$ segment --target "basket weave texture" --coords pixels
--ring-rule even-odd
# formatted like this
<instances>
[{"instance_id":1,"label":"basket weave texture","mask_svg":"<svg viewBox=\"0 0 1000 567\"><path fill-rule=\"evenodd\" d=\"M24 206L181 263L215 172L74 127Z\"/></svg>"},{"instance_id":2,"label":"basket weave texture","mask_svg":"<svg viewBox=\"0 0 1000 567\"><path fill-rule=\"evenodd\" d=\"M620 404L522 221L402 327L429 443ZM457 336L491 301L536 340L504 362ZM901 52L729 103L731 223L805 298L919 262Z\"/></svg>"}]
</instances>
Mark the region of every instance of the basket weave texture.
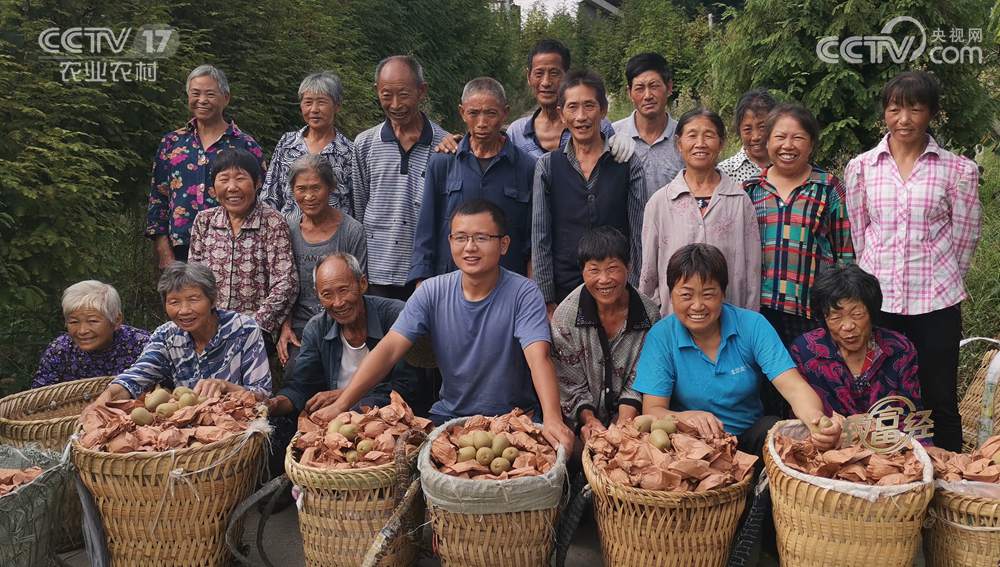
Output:
<instances>
[{"instance_id":1,"label":"basket weave texture","mask_svg":"<svg viewBox=\"0 0 1000 567\"><path fill-rule=\"evenodd\" d=\"M288 477L303 493L302 506L298 514L299 526L302 535L306 565L310 567L353 567L361 564L373 541L392 515L398 498L406 487L401 485L395 462L362 469L328 470L300 464L294 448L297 435L288 446L285 458L285 467ZM391 544L391 550L379 564L383 567L409 566L415 561L417 553L415 535L403 534ZM410 525L420 525L424 512L421 497L413 510ZM414 467L416 456L416 451L409 460L410 470Z\"/></svg>"},{"instance_id":2,"label":"basket weave texture","mask_svg":"<svg viewBox=\"0 0 1000 567\"><path fill-rule=\"evenodd\" d=\"M254 490L264 467L264 432L249 431L200 447L154 453L141 452L117 454L84 449L77 440L72 442L72 459L83 482L93 496L103 522L113 566L142 567L153 565L168 565L180 567L224 565L231 559L224 542L226 526L233 509Z\"/></svg>"},{"instance_id":3,"label":"basket weave texture","mask_svg":"<svg viewBox=\"0 0 1000 567\"><path fill-rule=\"evenodd\" d=\"M999 350L990 350L983 354L981 365L978 370L967 386L965 393L959 405L962 426L963 440L963 453L970 453L977 448L980 428L980 422L983 412L983 395L984 397L987 370ZM992 429L987 433L987 437L1000 434L1000 392L997 392L994 396L988 417L992 418Z\"/></svg>"},{"instance_id":4,"label":"basket weave texture","mask_svg":"<svg viewBox=\"0 0 1000 567\"><path fill-rule=\"evenodd\" d=\"M925 531L925 550L928 567L995 567L1000 564L1000 500L981 498L963 495L948 490L938 489L929 508L929 517L926 523L929 527Z\"/></svg>"},{"instance_id":5,"label":"basket weave texture","mask_svg":"<svg viewBox=\"0 0 1000 567\"><path fill-rule=\"evenodd\" d=\"M670 492L641 489L613 482L593 465L591 451L585 447L582 458L584 473L593 492L595 511L605 566L610 567L671 566L712 567L725 565L734 536L744 509L751 476L734 485L703 492Z\"/></svg>"}]
</instances>

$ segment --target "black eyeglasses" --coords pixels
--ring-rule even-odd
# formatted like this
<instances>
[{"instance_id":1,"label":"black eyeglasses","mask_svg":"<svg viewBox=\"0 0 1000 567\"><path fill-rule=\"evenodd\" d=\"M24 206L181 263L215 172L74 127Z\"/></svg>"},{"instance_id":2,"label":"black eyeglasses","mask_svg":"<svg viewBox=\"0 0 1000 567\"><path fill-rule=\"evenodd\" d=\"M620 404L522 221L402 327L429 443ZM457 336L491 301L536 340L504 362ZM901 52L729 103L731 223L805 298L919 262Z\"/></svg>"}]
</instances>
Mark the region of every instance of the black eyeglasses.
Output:
<instances>
[{"instance_id":1,"label":"black eyeglasses","mask_svg":"<svg viewBox=\"0 0 1000 567\"><path fill-rule=\"evenodd\" d=\"M471 239L478 245L483 245L495 239L499 239L503 237L503 235L494 235L479 233L471 235L463 233L449 234L449 240L454 243L460 245L466 245Z\"/></svg>"}]
</instances>

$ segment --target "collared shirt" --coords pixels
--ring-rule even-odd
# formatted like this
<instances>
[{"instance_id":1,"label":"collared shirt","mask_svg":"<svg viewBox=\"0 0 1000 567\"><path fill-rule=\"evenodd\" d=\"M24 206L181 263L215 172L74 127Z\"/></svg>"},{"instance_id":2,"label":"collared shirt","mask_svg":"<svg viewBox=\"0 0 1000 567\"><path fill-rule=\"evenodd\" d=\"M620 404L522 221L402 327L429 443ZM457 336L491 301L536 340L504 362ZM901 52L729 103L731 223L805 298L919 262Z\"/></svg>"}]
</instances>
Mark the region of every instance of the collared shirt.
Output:
<instances>
[{"instance_id":1,"label":"collared shirt","mask_svg":"<svg viewBox=\"0 0 1000 567\"><path fill-rule=\"evenodd\" d=\"M198 212L218 205L215 190L211 185L211 164L220 151L231 148L245 149L260 160L261 172L266 169L262 150L254 138L239 129L233 121L219 140L207 149L203 148L197 132L196 119L192 119L184 127L164 135L157 150L153 163L145 233L149 238L168 234L171 246L188 246L190 239L190 232L193 221Z\"/></svg>"},{"instance_id":2,"label":"collared shirt","mask_svg":"<svg viewBox=\"0 0 1000 567\"><path fill-rule=\"evenodd\" d=\"M714 361L704 353L674 314L655 324L647 336L639 359L634 389L644 394L670 398L670 407L676 411L698 410L712 412L721 422L728 433L739 435L750 427L764 413L758 390L764 377L771 381L795 365L774 329L761 314L724 304L720 316L721 338Z\"/></svg>"},{"instance_id":3,"label":"collared shirt","mask_svg":"<svg viewBox=\"0 0 1000 567\"><path fill-rule=\"evenodd\" d=\"M31 384L31 388L39 387L92 377L117 375L134 363L149 340L149 333L145 330L123 325L114 331L111 343L106 349L95 352L84 351L77 347L68 333L64 333L52 341L42 356L37 370Z\"/></svg>"},{"instance_id":4,"label":"collared shirt","mask_svg":"<svg viewBox=\"0 0 1000 567\"><path fill-rule=\"evenodd\" d=\"M217 306L253 316L264 332L274 333L288 316L298 292L298 280L287 222L278 212L268 206L257 203L247 216L238 234L233 234L228 213L222 206L199 213L194 224L189 261L203 263L212 269L217 281L218 296Z\"/></svg>"},{"instance_id":5,"label":"collared shirt","mask_svg":"<svg viewBox=\"0 0 1000 567\"><path fill-rule=\"evenodd\" d=\"M446 273L455 269L449 240L451 216L456 208L464 202L475 199L486 199L500 206L505 214L511 241L507 254L500 259L502 266L521 275L525 275L531 247L530 231L532 186L536 160L506 139L499 152L484 171L471 149L468 134L459 144L456 154L437 153L431 156L425 178L424 194L414 244L409 280L422 279Z\"/></svg>"},{"instance_id":6,"label":"collared shirt","mask_svg":"<svg viewBox=\"0 0 1000 567\"><path fill-rule=\"evenodd\" d=\"M213 309L213 313L218 317L218 330L201 353L197 353L192 336L172 322L163 324L154 331L147 345L135 364L120 374L112 383L124 386L134 399L157 385L172 387L183 386L193 388L199 380L208 378L224 380L239 385L252 392L267 395L271 394L271 378L268 360L261 331L252 318L232 311Z\"/></svg>"},{"instance_id":7,"label":"collared shirt","mask_svg":"<svg viewBox=\"0 0 1000 567\"><path fill-rule=\"evenodd\" d=\"M511 141L520 149L537 159L549 151L541 146L535 132L534 121L541 112L540 106L530 115L519 118L514 121L508 126L506 133ZM601 130L605 137L609 138L614 135L615 131L610 121L604 118L601 123ZM564 149L571 137L569 128L563 130L560 140L559 148Z\"/></svg>"},{"instance_id":8,"label":"collared shirt","mask_svg":"<svg viewBox=\"0 0 1000 567\"><path fill-rule=\"evenodd\" d=\"M647 333L659 317L656 304L627 284L629 300L627 316L623 326L614 336L608 336L600 320L596 302L585 286L581 285L567 296L555 310L551 323L553 341L552 356L559 382L562 411L569 426L580 426L579 414L586 409L592 410L599 420L607 426L617 413L620 405L631 405L641 412L641 394L631 388L639 355Z\"/></svg>"},{"instance_id":9,"label":"collared shirt","mask_svg":"<svg viewBox=\"0 0 1000 567\"><path fill-rule=\"evenodd\" d=\"M356 218L365 226L367 240L369 279L371 284L403 286L407 283L416 225L422 202L425 170L433 148L443 139L446 133L442 128L423 116L423 128L418 141L407 151L403 150L388 120L358 135L355 141L352 169L354 210Z\"/></svg>"},{"instance_id":10,"label":"collared shirt","mask_svg":"<svg viewBox=\"0 0 1000 567\"><path fill-rule=\"evenodd\" d=\"M758 311L760 306L761 262L760 232L754 207L743 188L723 173L703 215L681 171L668 185L655 193L646 205L642 227L642 255L639 291L659 302L661 314L665 316L673 312L666 274L668 262L677 250L691 243L707 243L720 248L726 260L728 269L728 283L725 295L727 301L735 306Z\"/></svg>"},{"instance_id":11,"label":"collared shirt","mask_svg":"<svg viewBox=\"0 0 1000 567\"><path fill-rule=\"evenodd\" d=\"M722 161L718 165L718 169L740 184L753 177L759 176L761 172L761 168L753 161L745 151L742 146L737 153L730 157Z\"/></svg>"},{"instance_id":12,"label":"collared shirt","mask_svg":"<svg viewBox=\"0 0 1000 567\"><path fill-rule=\"evenodd\" d=\"M853 263L855 258L851 235L851 224L848 218L844 187L836 176L813 164L811 174L805 183L792 191L787 203L779 196L776 188L767 181L768 168L763 170L761 176L752 178L744 183L744 187L754 204L759 222L762 247L762 263L761 306L811 319L809 300L813 283L819 271L825 265Z\"/></svg>"},{"instance_id":13,"label":"collared shirt","mask_svg":"<svg viewBox=\"0 0 1000 567\"><path fill-rule=\"evenodd\" d=\"M907 180L903 181L889 148L888 133L875 148L854 158L845 169L848 208L851 218L851 227L860 266L877 277L882 287L884 311L904 315L924 314L955 305L968 297L963 279L969 268L980 235L981 205L978 197L979 173L974 161L942 149L930 135L927 146L915 163Z\"/></svg>"},{"instance_id":14,"label":"collared shirt","mask_svg":"<svg viewBox=\"0 0 1000 567\"><path fill-rule=\"evenodd\" d=\"M313 317L306 326L301 338L302 344L291 376L278 395L286 396L299 412L311 397L322 391L337 389L343 351L340 326L328 313L324 312ZM373 350L391 328L405 304L400 300L371 296L363 296L367 322L367 335L365 344ZM419 376L419 371L401 359L381 383L366 395L365 399L380 405L387 403L389 392L394 388L405 398L413 395ZM371 398L376 397L385 399L381 404Z\"/></svg>"},{"instance_id":15,"label":"collared shirt","mask_svg":"<svg viewBox=\"0 0 1000 567\"><path fill-rule=\"evenodd\" d=\"M635 124L636 110L631 115L615 122L613 128L615 133L631 137L636 143L635 151L639 158L645 174L646 190L650 196L658 190L670 183L684 166L683 161L677 149L674 138L678 122L668 115L665 129L652 144L648 144L640 135Z\"/></svg>"},{"instance_id":16,"label":"collared shirt","mask_svg":"<svg viewBox=\"0 0 1000 567\"><path fill-rule=\"evenodd\" d=\"M297 159L310 153L304 137L307 132L308 125L299 130L285 133L278 142L273 153L258 199L281 213L286 218L290 218L300 210L294 198L288 175L291 166ZM334 138L318 154L327 159L332 167L336 180L336 188L329 193L329 204L350 216L355 216L351 198L352 186L351 168L353 156L353 143L338 129Z\"/></svg>"},{"instance_id":17,"label":"collared shirt","mask_svg":"<svg viewBox=\"0 0 1000 567\"><path fill-rule=\"evenodd\" d=\"M856 377L852 373L827 329L819 328L802 335L791 344L790 353L803 377L808 381L824 404L824 411L828 416L834 411L846 416L867 412L875 402L887 396L896 395L907 397L921 408L921 398L916 349L904 335L885 328L873 327L872 335L871 363Z\"/></svg>"},{"instance_id":18,"label":"collared shirt","mask_svg":"<svg viewBox=\"0 0 1000 567\"><path fill-rule=\"evenodd\" d=\"M551 245L552 223L552 210L559 205L550 201L550 187L560 181L552 178L551 154L544 154L537 162L534 175L532 205L532 247L531 258L533 270L532 276L541 290L546 303L555 301L556 294ZM639 156L633 155L628 162L629 176L628 198L626 204L630 230L630 253L633 258L641 258L641 235L643 213L646 203L645 177ZM608 138L605 136L603 153L585 182L588 189L592 189L598 180L604 160L611 160ZM567 143L562 150L566 155L573 168L580 176L584 177L573 143ZM628 283L637 286L641 262L633 261Z\"/></svg>"}]
</instances>

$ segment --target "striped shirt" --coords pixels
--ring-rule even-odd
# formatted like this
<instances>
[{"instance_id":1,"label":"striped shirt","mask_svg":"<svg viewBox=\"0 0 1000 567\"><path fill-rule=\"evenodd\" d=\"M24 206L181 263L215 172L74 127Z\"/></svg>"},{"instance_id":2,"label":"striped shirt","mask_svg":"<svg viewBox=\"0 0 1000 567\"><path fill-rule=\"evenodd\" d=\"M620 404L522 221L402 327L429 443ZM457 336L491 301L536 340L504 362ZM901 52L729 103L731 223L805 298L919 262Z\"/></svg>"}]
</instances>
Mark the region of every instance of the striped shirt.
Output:
<instances>
[{"instance_id":1,"label":"striped shirt","mask_svg":"<svg viewBox=\"0 0 1000 567\"><path fill-rule=\"evenodd\" d=\"M291 166L297 159L310 153L304 137L308 127L304 127L299 130L285 133L277 143L259 195L258 200L280 212L287 219L291 219L300 210L293 196L288 175ZM334 139L323 148L319 154L328 160L333 169L337 186L329 194L329 204L350 216L354 216L351 194L352 185L351 166L353 155L353 143L338 129Z\"/></svg>"},{"instance_id":2,"label":"striped shirt","mask_svg":"<svg viewBox=\"0 0 1000 567\"><path fill-rule=\"evenodd\" d=\"M365 226L368 255L368 277L371 284L401 286L406 284L411 262L415 230L423 198L424 174L431 151L447 134L443 129L423 116L424 123L420 138L407 152L403 150L388 120L359 134L355 141L352 169L354 210L356 218Z\"/></svg>"},{"instance_id":3,"label":"striped shirt","mask_svg":"<svg viewBox=\"0 0 1000 567\"><path fill-rule=\"evenodd\" d=\"M854 263L854 250L851 238L851 227L848 219L844 187L838 178L813 164L811 174L804 184L793 190L787 203L780 197L776 188L767 180L768 168L764 169L759 177L751 177L743 185L754 205L760 229L762 248L761 306L811 319L809 302L812 284L823 265Z\"/></svg>"},{"instance_id":4,"label":"striped shirt","mask_svg":"<svg viewBox=\"0 0 1000 567\"><path fill-rule=\"evenodd\" d=\"M534 121L541 112L540 106L531 114L514 120L506 129L506 133L510 141L523 151L537 159L549 151L541 147L534 128ZM607 139L613 136L615 132L611 122L605 118L601 121L601 130ZM564 149L571 138L570 130L566 127L561 134L559 148Z\"/></svg>"},{"instance_id":5,"label":"striped shirt","mask_svg":"<svg viewBox=\"0 0 1000 567\"><path fill-rule=\"evenodd\" d=\"M975 162L941 148L929 135L927 146L915 163L907 181L902 181L897 165L890 152L887 134L876 147L854 158L845 169L848 209L850 213L852 234L860 266L877 277L882 287L884 311L904 315L923 314L955 305L967 297L963 279L970 266L980 233L981 205L978 197L979 173Z\"/></svg>"},{"instance_id":6,"label":"striped shirt","mask_svg":"<svg viewBox=\"0 0 1000 567\"><path fill-rule=\"evenodd\" d=\"M209 378L224 380L239 385L252 392L271 395L271 375L261 330L251 317L231 311L214 309L212 313L218 317L218 330L201 353L197 353L191 334L181 329L173 322L167 322L156 329L136 362L111 382L125 387L134 399L159 384L169 387L185 386L193 388L199 380Z\"/></svg>"}]
</instances>

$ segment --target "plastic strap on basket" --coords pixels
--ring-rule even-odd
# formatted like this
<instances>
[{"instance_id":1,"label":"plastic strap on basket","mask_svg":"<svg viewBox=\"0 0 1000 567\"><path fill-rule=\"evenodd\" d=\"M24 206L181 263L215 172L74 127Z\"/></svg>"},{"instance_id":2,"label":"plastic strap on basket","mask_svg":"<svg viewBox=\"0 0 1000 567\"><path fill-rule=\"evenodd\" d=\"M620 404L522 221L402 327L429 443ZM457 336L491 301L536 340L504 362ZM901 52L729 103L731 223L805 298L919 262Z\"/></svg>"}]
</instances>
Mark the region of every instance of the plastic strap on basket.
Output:
<instances>
[{"instance_id":1,"label":"plastic strap on basket","mask_svg":"<svg viewBox=\"0 0 1000 567\"><path fill-rule=\"evenodd\" d=\"M977 429L977 441L976 446L980 446L992 435L993 427L993 402L1000 378L1000 354L993 356L986 373ZM984 337L972 337L960 341L960 347L976 341L985 341L1000 346L1000 341Z\"/></svg>"}]
</instances>

